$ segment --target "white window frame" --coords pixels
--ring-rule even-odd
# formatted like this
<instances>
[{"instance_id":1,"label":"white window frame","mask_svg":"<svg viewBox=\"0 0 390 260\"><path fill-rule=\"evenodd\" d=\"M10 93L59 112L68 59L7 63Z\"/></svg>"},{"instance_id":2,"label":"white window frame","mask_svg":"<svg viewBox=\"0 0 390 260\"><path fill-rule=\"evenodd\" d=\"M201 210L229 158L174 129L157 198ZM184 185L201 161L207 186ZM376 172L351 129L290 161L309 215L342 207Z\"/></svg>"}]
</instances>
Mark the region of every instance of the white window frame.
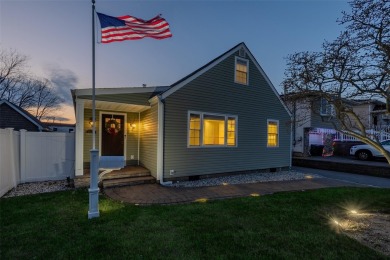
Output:
<instances>
[{"instance_id":1,"label":"white window frame","mask_svg":"<svg viewBox=\"0 0 390 260\"><path fill-rule=\"evenodd\" d=\"M273 119L267 119L267 126L266 124L267 130L267 134L266 139L267 147L270 148L278 148L279 146L279 120ZM276 123L277 127L277 145L275 146L270 146L268 143L269 133L268 129L269 127L269 123L271 122Z\"/></svg>"},{"instance_id":2,"label":"white window frame","mask_svg":"<svg viewBox=\"0 0 390 260\"><path fill-rule=\"evenodd\" d=\"M235 58L234 75L234 79L235 83L243 85L247 85L248 87L249 83L249 61L250 60L239 57L236 56ZM237 81L237 61L239 60L243 62L246 62L247 72L247 80L246 84L245 84L241 82Z\"/></svg>"},{"instance_id":3,"label":"white window frame","mask_svg":"<svg viewBox=\"0 0 390 260\"><path fill-rule=\"evenodd\" d=\"M187 118L187 148L223 148L225 147L230 148L234 148L238 147L237 142L238 144L238 116L236 115L225 114L213 113L206 112L192 111L188 111ZM224 117L225 128L224 131L225 131L224 136L224 145L205 145L203 141L203 133L204 117L205 115L210 116L217 116ZM200 145L196 146L197 145L190 145L190 116L191 114L195 114L200 116ZM228 145L227 138L228 140L228 119L230 118L234 118L235 120L235 145Z\"/></svg>"}]
</instances>

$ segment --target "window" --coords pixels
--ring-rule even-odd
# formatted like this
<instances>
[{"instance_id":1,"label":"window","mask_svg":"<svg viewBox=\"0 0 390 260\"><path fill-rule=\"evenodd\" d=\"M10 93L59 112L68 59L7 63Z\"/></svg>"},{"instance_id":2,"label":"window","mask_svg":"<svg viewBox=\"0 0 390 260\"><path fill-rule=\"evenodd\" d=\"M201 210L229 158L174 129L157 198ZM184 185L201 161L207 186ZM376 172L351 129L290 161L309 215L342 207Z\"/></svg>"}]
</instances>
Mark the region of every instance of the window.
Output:
<instances>
[{"instance_id":1,"label":"window","mask_svg":"<svg viewBox=\"0 0 390 260\"><path fill-rule=\"evenodd\" d=\"M248 72L249 64L248 60L236 57L235 62L235 82L238 83L246 85L248 85Z\"/></svg>"},{"instance_id":2,"label":"window","mask_svg":"<svg viewBox=\"0 0 390 260\"><path fill-rule=\"evenodd\" d=\"M220 116L204 115L203 118L203 144L206 145L224 145L225 143L225 118L224 116Z\"/></svg>"},{"instance_id":3,"label":"window","mask_svg":"<svg viewBox=\"0 0 390 260\"><path fill-rule=\"evenodd\" d=\"M190 114L189 125L189 145L192 146L200 146L200 130L201 132L200 123L200 115L196 114Z\"/></svg>"},{"instance_id":4,"label":"window","mask_svg":"<svg viewBox=\"0 0 390 260\"><path fill-rule=\"evenodd\" d=\"M325 98L321 98L320 113L321 116L334 116L335 114L335 110L333 104L330 104Z\"/></svg>"},{"instance_id":5,"label":"window","mask_svg":"<svg viewBox=\"0 0 390 260\"><path fill-rule=\"evenodd\" d=\"M233 147L236 146L236 140L237 118L236 116L232 116L215 114L198 112L189 112L188 135L188 147L204 147L225 146L229 146Z\"/></svg>"},{"instance_id":6,"label":"window","mask_svg":"<svg viewBox=\"0 0 390 260\"><path fill-rule=\"evenodd\" d=\"M278 125L278 121L276 120L267 120L267 128L268 132L267 141L267 146L270 147L278 147L278 130L279 132Z\"/></svg>"},{"instance_id":7,"label":"window","mask_svg":"<svg viewBox=\"0 0 390 260\"><path fill-rule=\"evenodd\" d=\"M235 146L236 144L236 130L235 132L236 126L236 119L233 117L228 117L227 124L227 145L231 146Z\"/></svg>"}]
</instances>

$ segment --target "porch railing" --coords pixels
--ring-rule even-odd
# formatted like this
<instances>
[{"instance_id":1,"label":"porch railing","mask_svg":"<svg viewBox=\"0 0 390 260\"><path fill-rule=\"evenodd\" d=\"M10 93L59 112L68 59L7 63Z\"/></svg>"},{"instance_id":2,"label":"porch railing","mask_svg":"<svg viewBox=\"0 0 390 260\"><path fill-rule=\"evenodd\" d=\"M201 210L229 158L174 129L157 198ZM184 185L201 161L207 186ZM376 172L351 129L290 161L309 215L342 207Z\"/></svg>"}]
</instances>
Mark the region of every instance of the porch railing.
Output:
<instances>
[{"instance_id":1,"label":"porch railing","mask_svg":"<svg viewBox=\"0 0 390 260\"><path fill-rule=\"evenodd\" d=\"M377 127L366 131L367 136L373 139L377 137L380 142L390 139L390 126L385 126L387 127ZM317 128L316 131L317 133L326 134L334 134L335 136L334 140L343 141L358 141L360 140L350 135L331 129Z\"/></svg>"}]
</instances>

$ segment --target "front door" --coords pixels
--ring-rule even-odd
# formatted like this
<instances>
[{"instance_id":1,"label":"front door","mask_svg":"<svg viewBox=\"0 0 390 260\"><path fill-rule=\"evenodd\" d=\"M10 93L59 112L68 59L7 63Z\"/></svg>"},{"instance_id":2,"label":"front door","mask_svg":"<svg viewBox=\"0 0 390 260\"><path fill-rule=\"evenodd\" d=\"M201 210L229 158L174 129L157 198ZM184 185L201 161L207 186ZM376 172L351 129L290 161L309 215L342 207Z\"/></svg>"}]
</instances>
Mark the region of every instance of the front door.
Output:
<instances>
[{"instance_id":1,"label":"front door","mask_svg":"<svg viewBox=\"0 0 390 260\"><path fill-rule=\"evenodd\" d=\"M106 114L102 114L101 119L101 123L102 127L101 136L102 139L101 144L101 156L124 156L124 143L125 123L125 119L124 115Z\"/></svg>"}]
</instances>

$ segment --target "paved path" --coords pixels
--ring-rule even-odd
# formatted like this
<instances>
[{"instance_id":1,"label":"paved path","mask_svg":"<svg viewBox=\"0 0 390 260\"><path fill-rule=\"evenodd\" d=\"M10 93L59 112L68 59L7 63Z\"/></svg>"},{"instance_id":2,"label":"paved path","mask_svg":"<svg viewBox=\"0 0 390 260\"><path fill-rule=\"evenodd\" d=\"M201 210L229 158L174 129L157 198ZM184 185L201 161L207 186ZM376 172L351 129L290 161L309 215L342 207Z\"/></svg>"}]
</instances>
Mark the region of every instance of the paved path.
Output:
<instances>
[{"instance_id":1,"label":"paved path","mask_svg":"<svg viewBox=\"0 0 390 260\"><path fill-rule=\"evenodd\" d=\"M315 179L309 179L289 181L270 182L266 182L250 184L243 184L220 186L189 188L185 188L165 187L158 184L149 184L134 186L111 188L104 191L106 195L116 200L128 203L141 205L160 204L191 203L190 202L221 199L239 197L256 196L278 192L289 191L298 191L323 188L331 187L354 186L362 187L364 185L325 178L317 178Z\"/></svg>"}]
</instances>

